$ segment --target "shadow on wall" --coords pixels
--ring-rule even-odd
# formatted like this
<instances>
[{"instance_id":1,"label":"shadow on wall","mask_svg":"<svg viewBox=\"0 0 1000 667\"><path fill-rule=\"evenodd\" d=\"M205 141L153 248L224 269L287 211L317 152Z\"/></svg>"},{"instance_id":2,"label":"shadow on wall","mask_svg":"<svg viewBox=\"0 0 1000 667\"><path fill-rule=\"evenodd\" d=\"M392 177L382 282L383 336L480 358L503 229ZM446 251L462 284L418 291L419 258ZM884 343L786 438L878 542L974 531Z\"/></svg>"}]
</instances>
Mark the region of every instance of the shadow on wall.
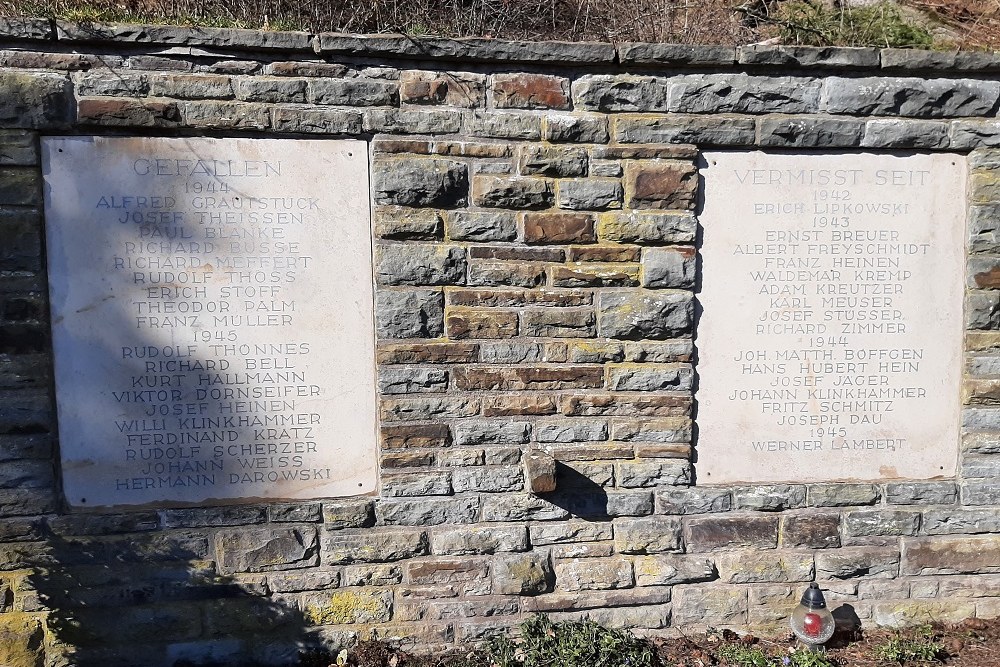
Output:
<instances>
[{"instance_id":1,"label":"shadow on wall","mask_svg":"<svg viewBox=\"0 0 1000 667\"><path fill-rule=\"evenodd\" d=\"M52 519L43 546L35 555L34 572L25 583L37 593L38 608L49 610L45 665L120 667L133 666L295 665L300 650L318 647L322 642L316 630L310 630L305 615L295 606L295 600L272 596L264 575L225 576L211 557L210 538L202 531L160 531L155 513L59 517ZM123 533L114 537L62 536L56 532L109 532L112 523L127 531L147 529L149 533ZM261 538L261 529L239 528L246 539ZM250 549L243 558L252 559L267 555ZM223 532L216 539L229 539ZM38 660L24 665L42 665Z\"/></svg>"}]
</instances>

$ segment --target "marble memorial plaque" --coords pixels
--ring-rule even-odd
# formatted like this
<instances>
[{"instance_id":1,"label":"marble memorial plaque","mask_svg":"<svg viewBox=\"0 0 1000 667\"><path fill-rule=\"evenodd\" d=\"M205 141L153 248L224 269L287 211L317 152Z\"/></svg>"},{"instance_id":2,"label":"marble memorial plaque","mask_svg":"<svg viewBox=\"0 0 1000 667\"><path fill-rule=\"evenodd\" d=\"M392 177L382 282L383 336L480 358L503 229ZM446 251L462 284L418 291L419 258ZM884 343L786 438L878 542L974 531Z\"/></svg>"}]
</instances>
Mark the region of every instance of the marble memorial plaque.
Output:
<instances>
[{"instance_id":1,"label":"marble memorial plaque","mask_svg":"<svg viewBox=\"0 0 1000 667\"><path fill-rule=\"evenodd\" d=\"M367 152L364 142L302 140L57 137L42 139L47 243L63 490L71 507L167 506L357 495L377 488L373 297Z\"/></svg>"},{"instance_id":2,"label":"marble memorial plaque","mask_svg":"<svg viewBox=\"0 0 1000 667\"><path fill-rule=\"evenodd\" d=\"M710 152L705 154L702 266L703 284L698 299L702 310L697 335L699 389L697 393L698 469L700 483L916 479L955 475L958 452L963 321L966 166L962 157L948 154L799 154L752 152Z\"/></svg>"}]
</instances>

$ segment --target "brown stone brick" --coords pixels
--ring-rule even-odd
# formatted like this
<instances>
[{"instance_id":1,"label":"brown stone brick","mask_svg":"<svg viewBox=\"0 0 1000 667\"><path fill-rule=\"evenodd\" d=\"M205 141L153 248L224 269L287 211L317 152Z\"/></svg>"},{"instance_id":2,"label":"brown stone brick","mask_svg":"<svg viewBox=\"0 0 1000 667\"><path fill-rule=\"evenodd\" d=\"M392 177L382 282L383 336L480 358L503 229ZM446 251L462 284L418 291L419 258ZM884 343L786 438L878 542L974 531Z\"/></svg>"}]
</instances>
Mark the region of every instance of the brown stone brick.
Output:
<instances>
[{"instance_id":1,"label":"brown stone brick","mask_svg":"<svg viewBox=\"0 0 1000 667\"><path fill-rule=\"evenodd\" d=\"M698 153L696 146L684 145L635 145L633 146L599 146L594 149L593 154L594 159L620 160L629 159L659 159L682 158L695 158Z\"/></svg>"},{"instance_id":2,"label":"brown stone brick","mask_svg":"<svg viewBox=\"0 0 1000 667\"><path fill-rule=\"evenodd\" d=\"M498 307L513 307L529 305L540 305L564 307L591 305L593 301L593 292L576 290L527 290L505 289L454 289L447 292L448 305L463 306Z\"/></svg>"},{"instance_id":3,"label":"brown stone brick","mask_svg":"<svg viewBox=\"0 0 1000 667\"><path fill-rule=\"evenodd\" d=\"M406 581L411 584L443 584L469 581L488 578L489 572L488 561L484 558L475 558L466 556L461 558L439 558L431 560L423 560L406 563Z\"/></svg>"},{"instance_id":4,"label":"brown stone brick","mask_svg":"<svg viewBox=\"0 0 1000 667\"><path fill-rule=\"evenodd\" d=\"M666 458L690 460L693 449L690 444L672 444L650 443L634 443L634 450L637 458Z\"/></svg>"},{"instance_id":5,"label":"brown stone brick","mask_svg":"<svg viewBox=\"0 0 1000 667\"><path fill-rule=\"evenodd\" d=\"M377 350L377 363L382 364L450 363L468 363L478 360L479 352L479 345L475 343L450 343L427 342L417 344L380 345Z\"/></svg>"},{"instance_id":6,"label":"brown stone brick","mask_svg":"<svg viewBox=\"0 0 1000 667\"><path fill-rule=\"evenodd\" d=\"M301 76L338 78L342 77L347 73L348 69L345 65L339 64L312 62L286 62L273 62L269 67L269 74L276 76L289 76L296 77Z\"/></svg>"},{"instance_id":7,"label":"brown stone brick","mask_svg":"<svg viewBox=\"0 0 1000 667\"><path fill-rule=\"evenodd\" d=\"M783 547L802 547L818 549L841 547L840 530L840 515L836 513L806 513L804 514L790 514L783 517L781 527L781 543Z\"/></svg>"},{"instance_id":8,"label":"brown stone brick","mask_svg":"<svg viewBox=\"0 0 1000 667\"><path fill-rule=\"evenodd\" d=\"M1000 573L1000 535L974 536L938 537L903 540L902 563L902 574L911 575Z\"/></svg>"},{"instance_id":9,"label":"brown stone brick","mask_svg":"<svg viewBox=\"0 0 1000 667\"><path fill-rule=\"evenodd\" d=\"M689 209L694 207L698 184L697 173L693 165L683 162L648 163L632 163L626 171L626 188L627 206L633 208L672 209Z\"/></svg>"},{"instance_id":10,"label":"brown stone brick","mask_svg":"<svg viewBox=\"0 0 1000 667\"><path fill-rule=\"evenodd\" d=\"M494 310L449 309L445 317L446 331L448 338L459 339L471 338L478 339L496 339L511 338L517 335L518 323L518 316L516 312L508 311Z\"/></svg>"},{"instance_id":11,"label":"brown stone brick","mask_svg":"<svg viewBox=\"0 0 1000 667\"><path fill-rule=\"evenodd\" d=\"M639 285L640 265L620 263L607 265L597 264L579 264L571 266L556 266L551 269L551 285L555 287L633 287Z\"/></svg>"},{"instance_id":12,"label":"brown stone brick","mask_svg":"<svg viewBox=\"0 0 1000 667\"><path fill-rule=\"evenodd\" d=\"M437 141L432 143L432 149L435 154L453 156L481 158L506 158L511 156L513 151L510 145L504 144L491 144L474 142L454 141Z\"/></svg>"},{"instance_id":13,"label":"brown stone brick","mask_svg":"<svg viewBox=\"0 0 1000 667\"><path fill-rule=\"evenodd\" d=\"M482 414L487 417L500 416L541 415L551 415L557 413L557 402L555 397L543 395L526 395L518 396L502 395L484 397L483 401Z\"/></svg>"},{"instance_id":14,"label":"brown stone brick","mask_svg":"<svg viewBox=\"0 0 1000 667\"><path fill-rule=\"evenodd\" d=\"M442 104L470 108L483 106L485 102L485 76L480 74L445 73L418 71L407 71L402 73L400 81L400 94L402 103L415 104Z\"/></svg>"},{"instance_id":15,"label":"brown stone brick","mask_svg":"<svg viewBox=\"0 0 1000 667\"><path fill-rule=\"evenodd\" d=\"M592 309L564 309L544 308L526 310L522 312L521 321L521 335L526 336L575 338L588 338L596 336L596 319Z\"/></svg>"},{"instance_id":16,"label":"brown stone brick","mask_svg":"<svg viewBox=\"0 0 1000 667\"><path fill-rule=\"evenodd\" d=\"M497 108L541 109L568 109L570 105L568 78L539 74L513 73L511 74L497 74L493 76L493 98Z\"/></svg>"},{"instance_id":17,"label":"brown stone brick","mask_svg":"<svg viewBox=\"0 0 1000 667\"><path fill-rule=\"evenodd\" d=\"M608 442L597 444L578 444L549 448L552 454L559 462L584 461L599 461L623 459L634 459L634 449L631 443Z\"/></svg>"},{"instance_id":18,"label":"brown stone brick","mask_svg":"<svg viewBox=\"0 0 1000 667\"><path fill-rule=\"evenodd\" d=\"M568 260L575 262L639 262L641 255L640 248L632 246L584 246L582 247L572 247L568 249Z\"/></svg>"},{"instance_id":19,"label":"brown stone brick","mask_svg":"<svg viewBox=\"0 0 1000 667\"><path fill-rule=\"evenodd\" d=\"M449 428L443 424L429 424L425 425L413 425L383 426L381 429L382 449L388 449L430 448L445 447L450 446L451 440Z\"/></svg>"},{"instance_id":20,"label":"brown stone brick","mask_svg":"<svg viewBox=\"0 0 1000 667\"><path fill-rule=\"evenodd\" d=\"M470 259L488 259L516 261L561 262L565 260L565 251L561 249L549 248L532 248L501 246L474 246L468 249L468 255Z\"/></svg>"},{"instance_id":21,"label":"brown stone brick","mask_svg":"<svg viewBox=\"0 0 1000 667\"><path fill-rule=\"evenodd\" d=\"M383 468L398 468L421 467L433 466L435 463L434 453L418 451L395 451L382 453L381 462Z\"/></svg>"},{"instance_id":22,"label":"brown stone brick","mask_svg":"<svg viewBox=\"0 0 1000 667\"><path fill-rule=\"evenodd\" d=\"M778 535L778 516L755 516L749 515L731 516L715 516L692 519L688 522L685 541L690 552L710 551L722 548L750 547L767 549L776 547Z\"/></svg>"},{"instance_id":23,"label":"brown stone brick","mask_svg":"<svg viewBox=\"0 0 1000 667\"><path fill-rule=\"evenodd\" d=\"M81 98L77 104L77 115L79 123L86 124L129 126L174 127L180 124L181 116L177 102L165 100L117 98Z\"/></svg>"},{"instance_id":24,"label":"brown stone brick","mask_svg":"<svg viewBox=\"0 0 1000 667\"><path fill-rule=\"evenodd\" d=\"M569 366L547 367L518 366L516 367L469 367L456 369L453 374L454 381L457 388L470 391L485 390L541 390L583 388L599 388L603 386L604 378L603 369L599 366Z\"/></svg>"},{"instance_id":25,"label":"brown stone brick","mask_svg":"<svg viewBox=\"0 0 1000 667\"><path fill-rule=\"evenodd\" d=\"M688 395L661 395L643 396L604 394L589 394L563 397L561 404L563 414L567 416L689 416L692 408L692 398Z\"/></svg>"},{"instance_id":26,"label":"brown stone brick","mask_svg":"<svg viewBox=\"0 0 1000 667\"><path fill-rule=\"evenodd\" d=\"M596 241L595 228L595 221L592 215L575 213L525 213L524 218L524 242L531 244L587 243Z\"/></svg>"},{"instance_id":27,"label":"brown stone brick","mask_svg":"<svg viewBox=\"0 0 1000 667\"><path fill-rule=\"evenodd\" d=\"M544 283L546 272L543 266L535 264L500 261L474 261L468 264L468 274L467 283L472 286L505 286L536 287Z\"/></svg>"},{"instance_id":28,"label":"brown stone brick","mask_svg":"<svg viewBox=\"0 0 1000 667\"><path fill-rule=\"evenodd\" d=\"M373 153L398 154L405 153L422 154L426 155L431 153L432 142L426 140L404 139L377 139L373 141L372 147Z\"/></svg>"}]
</instances>

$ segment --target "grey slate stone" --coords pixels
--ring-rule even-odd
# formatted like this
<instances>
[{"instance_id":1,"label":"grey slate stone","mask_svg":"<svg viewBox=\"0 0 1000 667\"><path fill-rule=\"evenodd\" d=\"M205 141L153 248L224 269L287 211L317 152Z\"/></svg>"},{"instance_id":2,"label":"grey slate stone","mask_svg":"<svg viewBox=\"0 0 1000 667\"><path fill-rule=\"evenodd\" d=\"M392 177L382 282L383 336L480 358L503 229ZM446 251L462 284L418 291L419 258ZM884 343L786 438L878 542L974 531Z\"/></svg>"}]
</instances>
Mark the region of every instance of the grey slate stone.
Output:
<instances>
[{"instance_id":1,"label":"grey slate stone","mask_svg":"<svg viewBox=\"0 0 1000 667\"><path fill-rule=\"evenodd\" d=\"M771 45L756 44L737 47L739 64L768 65L795 67L841 68L863 68L878 67L880 63L879 49L873 48L831 47L816 47L785 45Z\"/></svg>"},{"instance_id":2,"label":"grey slate stone","mask_svg":"<svg viewBox=\"0 0 1000 667\"><path fill-rule=\"evenodd\" d=\"M70 81L66 76L56 74L14 71L0 72L0 90L4 90L4 95L0 97L0 124L7 128L28 128L41 129L63 127L70 121L72 113L72 94Z\"/></svg>"},{"instance_id":3,"label":"grey slate stone","mask_svg":"<svg viewBox=\"0 0 1000 667\"><path fill-rule=\"evenodd\" d=\"M312 36L305 32L277 32L243 29L196 27L181 27L162 25L138 25L89 22L77 22L57 20L56 24L58 40L72 42L111 42L124 43L128 42L167 45L186 45L291 51L313 51Z\"/></svg>"},{"instance_id":4,"label":"grey slate stone","mask_svg":"<svg viewBox=\"0 0 1000 667\"><path fill-rule=\"evenodd\" d=\"M642 252L642 286L649 288L666 288L685 289L693 287L695 281L696 259L694 250L690 248L648 248Z\"/></svg>"},{"instance_id":5,"label":"grey slate stone","mask_svg":"<svg viewBox=\"0 0 1000 667\"><path fill-rule=\"evenodd\" d=\"M657 118L617 118L615 122L615 140L621 143L665 143L696 144L702 146L743 146L752 145L756 142L755 119L745 117L669 115Z\"/></svg>"},{"instance_id":6,"label":"grey slate stone","mask_svg":"<svg viewBox=\"0 0 1000 667\"><path fill-rule=\"evenodd\" d=\"M624 196L624 191L620 180L616 179L598 178L563 179L557 182L557 206L562 209L595 211L621 208Z\"/></svg>"},{"instance_id":7,"label":"grey slate stone","mask_svg":"<svg viewBox=\"0 0 1000 667\"><path fill-rule=\"evenodd\" d=\"M468 192L468 174L466 165L455 161L432 158L388 158L374 161L372 167L374 200L379 204L393 204L407 206L430 206L438 208L449 208L465 204Z\"/></svg>"},{"instance_id":8,"label":"grey slate stone","mask_svg":"<svg viewBox=\"0 0 1000 667\"><path fill-rule=\"evenodd\" d=\"M0 21L0 35L9 38L39 40L51 40L55 38L55 33L52 22L48 19L23 17L2 17Z\"/></svg>"},{"instance_id":9,"label":"grey slate stone","mask_svg":"<svg viewBox=\"0 0 1000 667\"><path fill-rule=\"evenodd\" d=\"M821 83L818 79L808 77L770 76L754 76L741 74L695 74L678 76L670 79L670 94L669 111L683 113L804 113L815 112L819 107Z\"/></svg>"},{"instance_id":10,"label":"grey slate stone","mask_svg":"<svg viewBox=\"0 0 1000 667\"><path fill-rule=\"evenodd\" d=\"M288 107L283 106L272 108L272 130L280 132L335 134L355 135L362 133L362 117L361 112L337 109L319 109L307 107Z\"/></svg>"},{"instance_id":11,"label":"grey slate stone","mask_svg":"<svg viewBox=\"0 0 1000 667\"><path fill-rule=\"evenodd\" d=\"M598 298L598 316L599 336L630 340L649 339L669 339L688 333L692 324L693 310L692 294L688 293L641 290L630 290L626 292L601 291Z\"/></svg>"},{"instance_id":12,"label":"grey slate stone","mask_svg":"<svg viewBox=\"0 0 1000 667\"><path fill-rule=\"evenodd\" d=\"M974 120L958 120L951 123L951 147L955 149L973 149L1000 146L1000 122L991 120L982 121Z\"/></svg>"},{"instance_id":13,"label":"grey slate stone","mask_svg":"<svg viewBox=\"0 0 1000 667\"><path fill-rule=\"evenodd\" d=\"M363 36L332 33L319 34L319 53L341 53L366 56L381 56L391 58L411 57L469 61L539 62L577 64L584 63L612 63L616 55L613 45L601 43L544 41L525 42L476 38L456 39L394 35L373 35Z\"/></svg>"},{"instance_id":14,"label":"grey slate stone","mask_svg":"<svg viewBox=\"0 0 1000 667\"><path fill-rule=\"evenodd\" d=\"M560 114L546 114L543 123L543 133L542 137L545 141L558 142L599 143L606 143L609 138L607 118L603 116L585 117L576 115Z\"/></svg>"},{"instance_id":15,"label":"grey slate stone","mask_svg":"<svg viewBox=\"0 0 1000 667\"><path fill-rule=\"evenodd\" d=\"M1000 293L993 291L972 291L967 293L966 300L966 327L974 330L987 330L1000 328Z\"/></svg>"},{"instance_id":16,"label":"grey slate stone","mask_svg":"<svg viewBox=\"0 0 1000 667\"><path fill-rule=\"evenodd\" d=\"M866 122L865 132L861 142L863 147L884 148L910 148L941 149L948 148L950 143L948 122L939 121L928 121L897 119L877 119Z\"/></svg>"},{"instance_id":17,"label":"grey slate stone","mask_svg":"<svg viewBox=\"0 0 1000 667\"><path fill-rule=\"evenodd\" d=\"M936 51L909 49L886 48L881 50L881 65L883 70L925 70L991 72L1000 71L1000 58L996 53L972 51Z\"/></svg>"},{"instance_id":18,"label":"grey slate stone","mask_svg":"<svg viewBox=\"0 0 1000 667\"><path fill-rule=\"evenodd\" d=\"M481 241L513 241L517 235L517 219L514 213L506 211L479 211L457 210L447 213L445 223L445 228L448 238L452 240Z\"/></svg>"},{"instance_id":19,"label":"grey slate stone","mask_svg":"<svg viewBox=\"0 0 1000 667\"><path fill-rule=\"evenodd\" d=\"M716 45L699 45L625 42L617 46L619 62L624 63L663 64L697 66L728 66L736 63L736 49L730 46Z\"/></svg>"},{"instance_id":20,"label":"grey slate stone","mask_svg":"<svg viewBox=\"0 0 1000 667\"><path fill-rule=\"evenodd\" d=\"M611 112L642 111L668 111L669 79L645 76L593 74L581 76L572 83L572 93L575 106L581 110Z\"/></svg>"},{"instance_id":21,"label":"grey slate stone","mask_svg":"<svg viewBox=\"0 0 1000 667\"><path fill-rule=\"evenodd\" d=\"M440 110L410 109L406 110L392 109L373 109L365 112L364 123L364 130L375 133L424 134L432 135L451 134L461 132L462 120L462 115L460 111L454 110Z\"/></svg>"},{"instance_id":22,"label":"grey slate stone","mask_svg":"<svg viewBox=\"0 0 1000 667\"><path fill-rule=\"evenodd\" d=\"M864 130L864 121L830 118L801 117L764 117L758 121L760 146L787 147L852 147L858 144Z\"/></svg>"},{"instance_id":23,"label":"grey slate stone","mask_svg":"<svg viewBox=\"0 0 1000 667\"><path fill-rule=\"evenodd\" d=\"M831 113L841 113L855 115L894 115L927 118L941 118L959 116L981 116L991 114L1000 98L1000 82L968 79L928 79L896 77L872 77L854 78L830 77L824 80L822 110Z\"/></svg>"},{"instance_id":24,"label":"grey slate stone","mask_svg":"<svg viewBox=\"0 0 1000 667\"><path fill-rule=\"evenodd\" d=\"M310 101L316 104L346 106L398 106L399 102L398 83L391 81L387 81L360 79L334 79L320 78L309 81Z\"/></svg>"},{"instance_id":25,"label":"grey slate stone","mask_svg":"<svg viewBox=\"0 0 1000 667\"><path fill-rule=\"evenodd\" d=\"M690 488L665 489L656 491L656 511L661 514L676 515L681 515L724 512L730 511L733 505L731 493L728 489L705 487L699 488L694 487Z\"/></svg>"},{"instance_id":26,"label":"grey slate stone","mask_svg":"<svg viewBox=\"0 0 1000 667\"><path fill-rule=\"evenodd\" d=\"M444 330L444 296L441 290L392 290L380 289L376 295L376 334L379 339L420 338L434 338L442 335Z\"/></svg>"},{"instance_id":27,"label":"grey slate stone","mask_svg":"<svg viewBox=\"0 0 1000 667\"><path fill-rule=\"evenodd\" d=\"M377 282L382 285L451 285L464 283L466 264L466 253L464 248L422 243L409 243L407 244L385 244L377 246L375 252L375 272Z\"/></svg>"}]
</instances>

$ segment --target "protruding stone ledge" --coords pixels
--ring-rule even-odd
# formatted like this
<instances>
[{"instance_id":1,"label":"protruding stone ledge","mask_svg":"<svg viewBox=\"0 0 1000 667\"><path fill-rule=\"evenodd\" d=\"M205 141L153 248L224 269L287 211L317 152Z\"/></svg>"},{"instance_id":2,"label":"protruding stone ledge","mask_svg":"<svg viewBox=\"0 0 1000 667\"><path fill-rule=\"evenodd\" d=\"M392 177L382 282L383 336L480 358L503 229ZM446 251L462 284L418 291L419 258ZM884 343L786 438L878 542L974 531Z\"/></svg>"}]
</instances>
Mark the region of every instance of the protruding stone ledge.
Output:
<instances>
[{"instance_id":1,"label":"protruding stone ledge","mask_svg":"<svg viewBox=\"0 0 1000 667\"><path fill-rule=\"evenodd\" d=\"M872 48L788 46L784 45L750 45L737 48L738 63L745 65L757 65L828 68L877 68L880 64L880 54L878 49Z\"/></svg>"},{"instance_id":2,"label":"protruding stone ledge","mask_svg":"<svg viewBox=\"0 0 1000 667\"><path fill-rule=\"evenodd\" d=\"M536 62L570 64L614 63L617 56L614 45L604 43L544 41L534 42L524 42L476 38L461 38L457 39L426 37L416 38L403 35L354 35L325 33L318 36L320 54L347 54L359 56L373 56L393 58L420 58L467 61L495 61L525 63Z\"/></svg>"},{"instance_id":3,"label":"protruding stone ledge","mask_svg":"<svg viewBox=\"0 0 1000 667\"><path fill-rule=\"evenodd\" d=\"M165 25L117 24L90 22L75 22L59 20L55 22L58 41L92 43L103 43L108 42L165 45L204 46L239 49L253 49L291 51L314 51L313 36L305 32L283 32L225 28L181 27Z\"/></svg>"},{"instance_id":4,"label":"protruding stone ledge","mask_svg":"<svg viewBox=\"0 0 1000 667\"><path fill-rule=\"evenodd\" d=\"M10 39L43 40L55 40L55 32L53 23L50 19L38 18L6 17L0 17L0 37Z\"/></svg>"},{"instance_id":5,"label":"protruding stone ledge","mask_svg":"<svg viewBox=\"0 0 1000 667\"><path fill-rule=\"evenodd\" d=\"M622 63L683 65L696 66L731 66L737 63L737 51L734 47L719 45L687 45L637 42L620 44L617 49L618 60Z\"/></svg>"}]
</instances>

